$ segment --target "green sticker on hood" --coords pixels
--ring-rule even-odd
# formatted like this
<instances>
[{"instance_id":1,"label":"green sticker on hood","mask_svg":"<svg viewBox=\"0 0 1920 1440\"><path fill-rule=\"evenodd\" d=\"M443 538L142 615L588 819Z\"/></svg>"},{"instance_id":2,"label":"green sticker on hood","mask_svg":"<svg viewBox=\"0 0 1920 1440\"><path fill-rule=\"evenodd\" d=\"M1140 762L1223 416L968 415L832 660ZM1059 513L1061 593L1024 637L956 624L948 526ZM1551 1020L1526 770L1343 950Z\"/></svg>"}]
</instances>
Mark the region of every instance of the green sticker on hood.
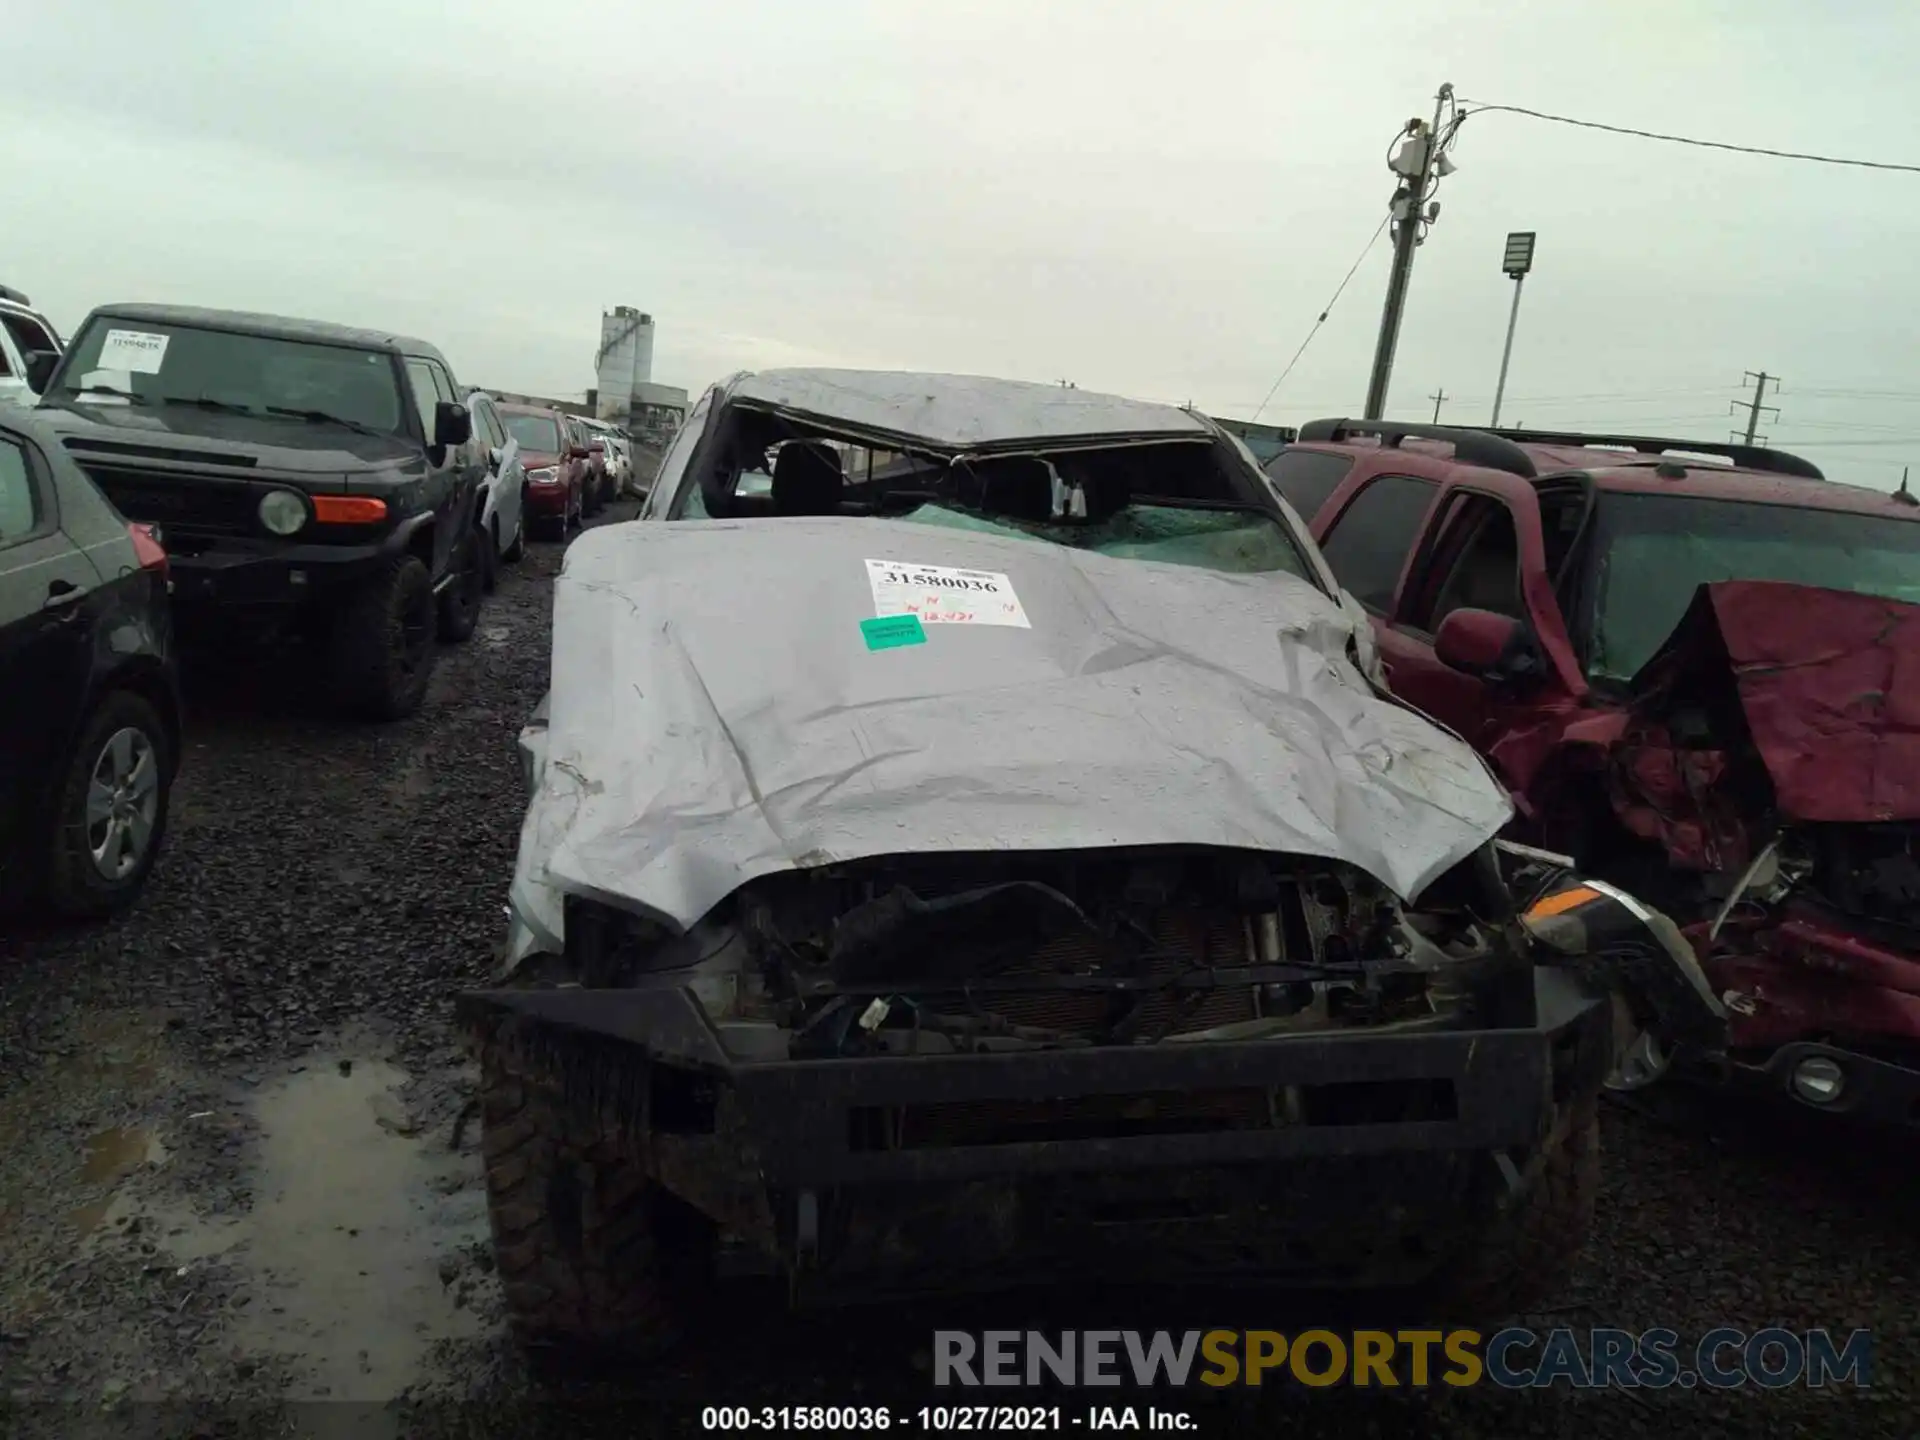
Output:
<instances>
[{"instance_id":1,"label":"green sticker on hood","mask_svg":"<svg viewBox=\"0 0 1920 1440\"><path fill-rule=\"evenodd\" d=\"M908 614L871 617L860 621L860 627L869 652L925 643L926 633L918 615Z\"/></svg>"}]
</instances>

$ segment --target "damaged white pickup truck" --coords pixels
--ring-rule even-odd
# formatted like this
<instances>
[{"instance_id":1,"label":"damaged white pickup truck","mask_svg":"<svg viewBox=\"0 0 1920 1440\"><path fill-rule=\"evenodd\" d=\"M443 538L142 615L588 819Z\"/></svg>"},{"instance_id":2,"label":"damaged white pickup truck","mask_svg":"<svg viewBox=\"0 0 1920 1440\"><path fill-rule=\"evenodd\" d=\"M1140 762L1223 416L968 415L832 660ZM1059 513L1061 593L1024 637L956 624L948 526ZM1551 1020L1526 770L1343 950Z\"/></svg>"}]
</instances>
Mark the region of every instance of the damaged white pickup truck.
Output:
<instances>
[{"instance_id":1,"label":"damaged white pickup truck","mask_svg":"<svg viewBox=\"0 0 1920 1440\"><path fill-rule=\"evenodd\" d=\"M482 1055L484 1140L498 1269L525 1340L652 1349L672 1338L724 1258L786 1274L797 1301L1100 1276L1405 1290L1462 1319L1508 1313L1551 1290L1581 1247L1598 1183L1595 1098L1623 1033L1701 1034L1724 1019L1673 927L1617 891L1565 879L1521 913L1495 853L1510 802L1467 745L1384 693L1364 617L1240 443L1195 413L1061 388L949 376L787 370L734 377L709 391L671 447L641 520L590 532L572 545L556 588L551 692L522 738L532 793L513 884L507 964L493 989L460 997Z\"/></svg>"}]
</instances>

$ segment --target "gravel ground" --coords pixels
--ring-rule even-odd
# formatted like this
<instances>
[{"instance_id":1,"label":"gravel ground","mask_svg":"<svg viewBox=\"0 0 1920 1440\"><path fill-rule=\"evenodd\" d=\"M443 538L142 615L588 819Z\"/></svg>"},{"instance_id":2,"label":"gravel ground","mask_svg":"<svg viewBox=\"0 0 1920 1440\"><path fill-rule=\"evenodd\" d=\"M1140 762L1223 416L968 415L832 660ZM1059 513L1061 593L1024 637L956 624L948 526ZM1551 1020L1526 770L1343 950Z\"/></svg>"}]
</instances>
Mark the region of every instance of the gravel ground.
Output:
<instances>
[{"instance_id":1,"label":"gravel ground","mask_svg":"<svg viewBox=\"0 0 1920 1440\"><path fill-rule=\"evenodd\" d=\"M360 729L317 718L298 667L247 667L194 680L191 730L167 852L135 914L95 931L38 930L0 936L0 1400L5 1433L590 1435L697 1432L703 1405L932 1403L924 1353L934 1326L1250 1325L1286 1329L1323 1321L1233 1299L1070 1294L864 1311L796 1323L763 1283L738 1284L718 1324L670 1363L642 1374L535 1384L502 1333L475 1155L450 1143L472 1077L450 1025L450 995L486 975L497 941L523 801L513 739L544 685L554 546L537 546L502 581L469 645L445 651L424 713L399 726ZM1609 1177L1597 1235L1573 1289L1543 1325L1670 1326L1690 1338L1716 1326L1871 1327L1877 1338L1871 1391L1569 1393L1276 1391L1159 1399L1195 1411L1199 1433L1560 1436L1913 1436L1920 1431L1913 1318L1920 1178L1907 1145L1837 1133L1768 1112L1679 1099L1652 1115L1611 1109L1605 1117Z\"/></svg>"}]
</instances>

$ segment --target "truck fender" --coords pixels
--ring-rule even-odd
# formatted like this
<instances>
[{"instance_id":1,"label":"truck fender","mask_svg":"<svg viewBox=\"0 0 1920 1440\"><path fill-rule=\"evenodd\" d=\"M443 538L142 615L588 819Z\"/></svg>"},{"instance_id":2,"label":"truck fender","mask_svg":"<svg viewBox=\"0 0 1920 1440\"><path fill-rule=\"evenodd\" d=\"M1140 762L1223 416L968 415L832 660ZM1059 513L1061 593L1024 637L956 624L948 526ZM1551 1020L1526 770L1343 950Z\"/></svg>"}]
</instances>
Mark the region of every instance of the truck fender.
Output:
<instances>
[{"instance_id":1,"label":"truck fender","mask_svg":"<svg viewBox=\"0 0 1920 1440\"><path fill-rule=\"evenodd\" d=\"M1671 1048L1713 1054L1725 1050L1728 1014L1701 968L1691 944L1669 917L1628 893L1602 881L1568 874L1536 897L1522 913L1521 923L1534 943L1539 962L1573 971L1592 992L1613 996L1624 1023L1616 1035L1618 1049L1628 1049L1646 1035Z\"/></svg>"},{"instance_id":2,"label":"truck fender","mask_svg":"<svg viewBox=\"0 0 1920 1440\"><path fill-rule=\"evenodd\" d=\"M383 555L393 555L412 551L415 547L415 541L424 528L430 528L438 518L430 511L423 511L400 521L383 541L380 547ZM429 571L433 567L429 559Z\"/></svg>"}]
</instances>

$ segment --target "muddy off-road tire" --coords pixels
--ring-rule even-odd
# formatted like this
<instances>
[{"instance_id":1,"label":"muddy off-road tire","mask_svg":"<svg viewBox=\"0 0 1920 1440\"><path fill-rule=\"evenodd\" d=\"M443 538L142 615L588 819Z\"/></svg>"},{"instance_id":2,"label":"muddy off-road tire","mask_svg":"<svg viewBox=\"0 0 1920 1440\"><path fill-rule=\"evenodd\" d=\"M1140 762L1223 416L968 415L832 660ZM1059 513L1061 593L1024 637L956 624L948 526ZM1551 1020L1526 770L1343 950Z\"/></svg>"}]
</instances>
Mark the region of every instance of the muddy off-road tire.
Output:
<instances>
[{"instance_id":1,"label":"muddy off-road tire","mask_svg":"<svg viewBox=\"0 0 1920 1440\"><path fill-rule=\"evenodd\" d=\"M400 720L414 713L423 701L432 675L435 599L427 567L412 555L394 555L382 561L378 570L346 602L334 618L329 638L329 665L334 687L345 707L354 714L380 721Z\"/></svg>"},{"instance_id":2,"label":"muddy off-road tire","mask_svg":"<svg viewBox=\"0 0 1920 1440\"><path fill-rule=\"evenodd\" d=\"M1597 1095L1572 1101L1532 1188L1500 1210L1484 1230L1437 1279L1436 1297L1459 1323L1490 1322L1535 1311L1562 1291L1591 1230L1600 1182L1601 1166Z\"/></svg>"},{"instance_id":3,"label":"muddy off-road tire","mask_svg":"<svg viewBox=\"0 0 1920 1440\"><path fill-rule=\"evenodd\" d=\"M615 1356L650 1358L669 1350L686 1332L705 1276L701 1226L655 1186L625 1143L602 1133L592 1117L574 1113L546 1083L526 1073L510 1048L489 1043L482 1051L481 1139L496 1264L514 1334L537 1358L559 1363Z\"/></svg>"}]
</instances>

